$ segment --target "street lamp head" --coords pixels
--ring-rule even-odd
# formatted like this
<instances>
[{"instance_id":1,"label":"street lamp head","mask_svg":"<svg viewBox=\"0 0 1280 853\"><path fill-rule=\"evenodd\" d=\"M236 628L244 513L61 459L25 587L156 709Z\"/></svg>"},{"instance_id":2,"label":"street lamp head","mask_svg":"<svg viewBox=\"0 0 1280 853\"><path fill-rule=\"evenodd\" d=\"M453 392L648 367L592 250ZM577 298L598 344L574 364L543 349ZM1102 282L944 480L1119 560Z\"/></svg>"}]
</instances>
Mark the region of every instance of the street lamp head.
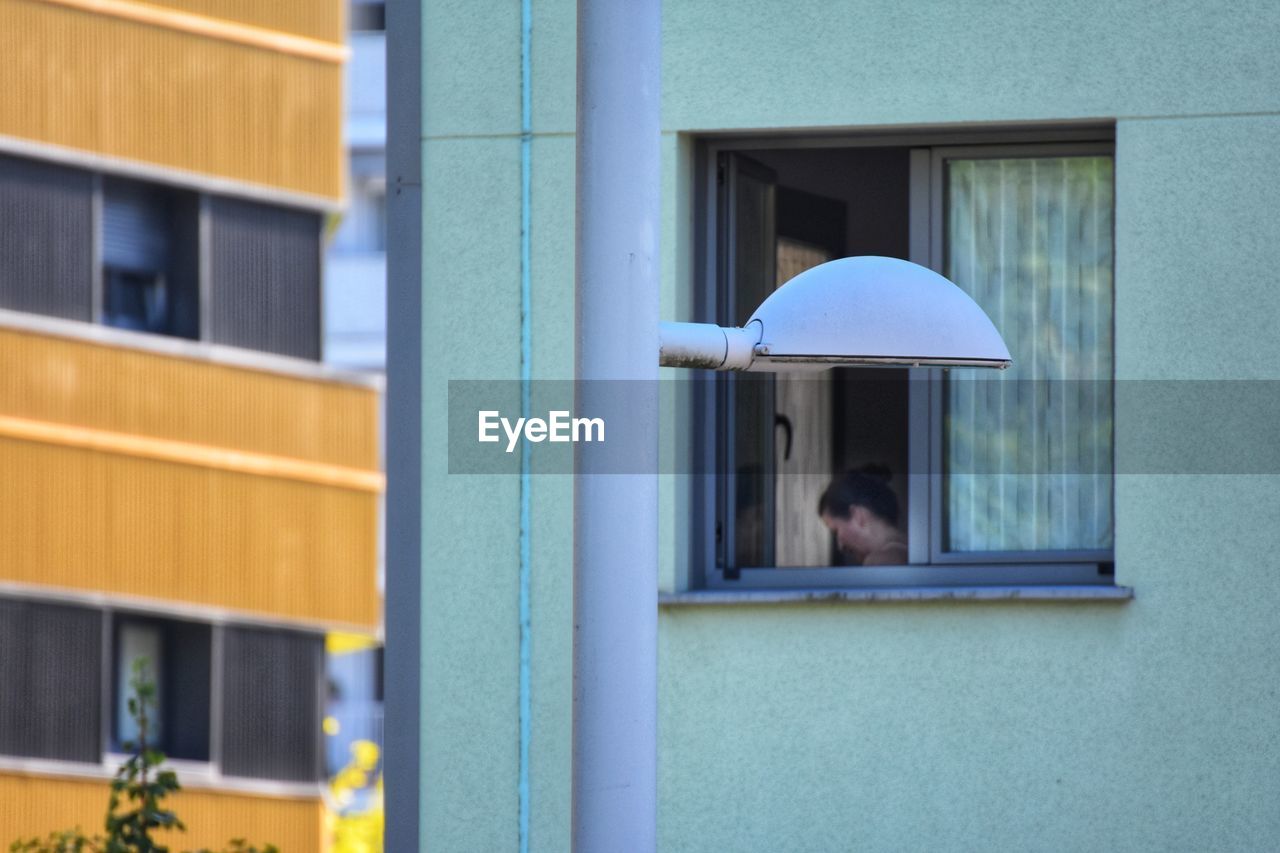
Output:
<instances>
[{"instance_id":1,"label":"street lamp head","mask_svg":"<svg viewBox=\"0 0 1280 853\"><path fill-rule=\"evenodd\" d=\"M663 323L660 330L660 365L728 370L783 371L853 366L971 367L1006 368L1012 363L1010 353L992 322L968 294L937 272L904 260L874 256L842 258L819 265L792 278L767 297L741 330L707 324Z\"/></svg>"},{"instance_id":2,"label":"street lamp head","mask_svg":"<svg viewBox=\"0 0 1280 853\"><path fill-rule=\"evenodd\" d=\"M927 268L901 259L864 255L829 261L797 275L768 296L747 322L748 329L759 323L760 333L750 370L786 370L798 365L885 365L1005 368L1011 363L1010 353L995 326L973 299L950 280Z\"/></svg>"}]
</instances>

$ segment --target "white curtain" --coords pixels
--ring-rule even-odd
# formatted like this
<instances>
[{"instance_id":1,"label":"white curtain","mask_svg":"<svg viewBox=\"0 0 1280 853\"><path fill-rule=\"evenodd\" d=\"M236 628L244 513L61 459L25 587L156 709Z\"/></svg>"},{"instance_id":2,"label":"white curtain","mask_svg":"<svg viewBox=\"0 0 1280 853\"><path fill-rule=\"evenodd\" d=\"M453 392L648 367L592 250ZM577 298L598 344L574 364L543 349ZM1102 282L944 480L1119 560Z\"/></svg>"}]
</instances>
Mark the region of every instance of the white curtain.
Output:
<instances>
[{"instance_id":1,"label":"white curtain","mask_svg":"<svg viewBox=\"0 0 1280 853\"><path fill-rule=\"evenodd\" d=\"M818 502L832 475L833 449L831 372L817 374L778 373L775 378L775 411L787 419L788 438L779 430L774 430L775 494L775 564L779 567L827 566L831 563L832 537L817 515ZM777 240L776 263L776 286L780 287L801 272L832 259L826 250L781 236Z\"/></svg>"},{"instance_id":2,"label":"white curtain","mask_svg":"<svg viewBox=\"0 0 1280 853\"><path fill-rule=\"evenodd\" d=\"M1100 549L1112 547L1112 446L1113 166L1111 157L1037 158L952 160L948 164L946 274L981 304L1005 338L1015 363L1008 371L956 374L947 380L944 438L944 548L962 552Z\"/></svg>"}]
</instances>

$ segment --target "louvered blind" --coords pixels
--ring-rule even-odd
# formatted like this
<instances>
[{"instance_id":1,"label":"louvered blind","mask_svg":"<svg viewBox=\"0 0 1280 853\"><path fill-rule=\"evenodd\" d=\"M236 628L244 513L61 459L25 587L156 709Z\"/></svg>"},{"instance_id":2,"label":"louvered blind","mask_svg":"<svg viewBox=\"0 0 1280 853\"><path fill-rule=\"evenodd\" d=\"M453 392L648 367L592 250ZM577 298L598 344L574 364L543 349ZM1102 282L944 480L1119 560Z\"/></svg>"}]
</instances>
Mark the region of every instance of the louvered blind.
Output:
<instances>
[{"instance_id":1,"label":"louvered blind","mask_svg":"<svg viewBox=\"0 0 1280 853\"><path fill-rule=\"evenodd\" d=\"M101 761L101 718L102 614L94 609L0 598L0 754L92 762Z\"/></svg>"},{"instance_id":2,"label":"louvered blind","mask_svg":"<svg viewBox=\"0 0 1280 853\"><path fill-rule=\"evenodd\" d=\"M144 273L158 273L164 271L167 262L168 224L164 197L159 191L129 182L107 180L104 184L102 246L104 266Z\"/></svg>"},{"instance_id":3,"label":"louvered blind","mask_svg":"<svg viewBox=\"0 0 1280 853\"><path fill-rule=\"evenodd\" d=\"M301 632L229 626L224 635L222 770L226 775L293 781L313 781L320 777L321 701L324 667L324 637Z\"/></svg>"}]
</instances>

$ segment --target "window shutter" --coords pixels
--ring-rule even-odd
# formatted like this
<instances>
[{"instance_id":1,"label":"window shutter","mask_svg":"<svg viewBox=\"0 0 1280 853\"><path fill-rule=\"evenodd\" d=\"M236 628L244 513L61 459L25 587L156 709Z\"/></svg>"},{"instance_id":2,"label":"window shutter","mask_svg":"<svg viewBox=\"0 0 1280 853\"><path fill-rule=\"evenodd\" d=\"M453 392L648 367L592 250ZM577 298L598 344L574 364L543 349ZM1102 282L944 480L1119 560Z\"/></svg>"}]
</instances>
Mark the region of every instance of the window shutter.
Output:
<instances>
[{"instance_id":1,"label":"window shutter","mask_svg":"<svg viewBox=\"0 0 1280 853\"><path fill-rule=\"evenodd\" d=\"M298 632L228 626L224 636L222 772L228 775L292 781L314 781L320 777L320 731L324 646L323 636Z\"/></svg>"},{"instance_id":2,"label":"window shutter","mask_svg":"<svg viewBox=\"0 0 1280 853\"><path fill-rule=\"evenodd\" d=\"M0 754L92 762L101 761L101 715L102 615L93 609L0 599L0 724Z\"/></svg>"},{"instance_id":3,"label":"window shutter","mask_svg":"<svg viewBox=\"0 0 1280 853\"><path fill-rule=\"evenodd\" d=\"M0 308L86 321L92 318L93 259L91 250L93 185L91 173L14 157L0 156L0 255Z\"/></svg>"},{"instance_id":4,"label":"window shutter","mask_svg":"<svg viewBox=\"0 0 1280 853\"><path fill-rule=\"evenodd\" d=\"M160 194L140 185L108 180L104 185L103 204L103 266L138 272L163 272L166 266L168 224L164 199Z\"/></svg>"},{"instance_id":5,"label":"window shutter","mask_svg":"<svg viewBox=\"0 0 1280 853\"><path fill-rule=\"evenodd\" d=\"M217 343L314 360L320 357L321 220L319 214L216 196L211 200L212 236L212 337Z\"/></svg>"}]
</instances>

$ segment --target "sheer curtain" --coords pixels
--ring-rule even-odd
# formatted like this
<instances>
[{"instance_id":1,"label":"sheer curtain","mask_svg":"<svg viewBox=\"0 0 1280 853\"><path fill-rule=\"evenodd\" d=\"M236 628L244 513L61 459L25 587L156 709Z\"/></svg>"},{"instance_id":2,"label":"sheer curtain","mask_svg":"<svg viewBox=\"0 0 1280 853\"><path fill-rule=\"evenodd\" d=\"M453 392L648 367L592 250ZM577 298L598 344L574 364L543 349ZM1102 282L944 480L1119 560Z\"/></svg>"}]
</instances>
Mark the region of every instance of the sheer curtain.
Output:
<instances>
[{"instance_id":1,"label":"sheer curtain","mask_svg":"<svg viewBox=\"0 0 1280 853\"><path fill-rule=\"evenodd\" d=\"M1113 166L1111 157L1063 157L949 160L947 174L945 273L981 305L1005 338L1015 363L1007 372L951 375L946 382L944 441L944 549L961 552L1101 549L1112 547L1112 446Z\"/></svg>"}]
</instances>

